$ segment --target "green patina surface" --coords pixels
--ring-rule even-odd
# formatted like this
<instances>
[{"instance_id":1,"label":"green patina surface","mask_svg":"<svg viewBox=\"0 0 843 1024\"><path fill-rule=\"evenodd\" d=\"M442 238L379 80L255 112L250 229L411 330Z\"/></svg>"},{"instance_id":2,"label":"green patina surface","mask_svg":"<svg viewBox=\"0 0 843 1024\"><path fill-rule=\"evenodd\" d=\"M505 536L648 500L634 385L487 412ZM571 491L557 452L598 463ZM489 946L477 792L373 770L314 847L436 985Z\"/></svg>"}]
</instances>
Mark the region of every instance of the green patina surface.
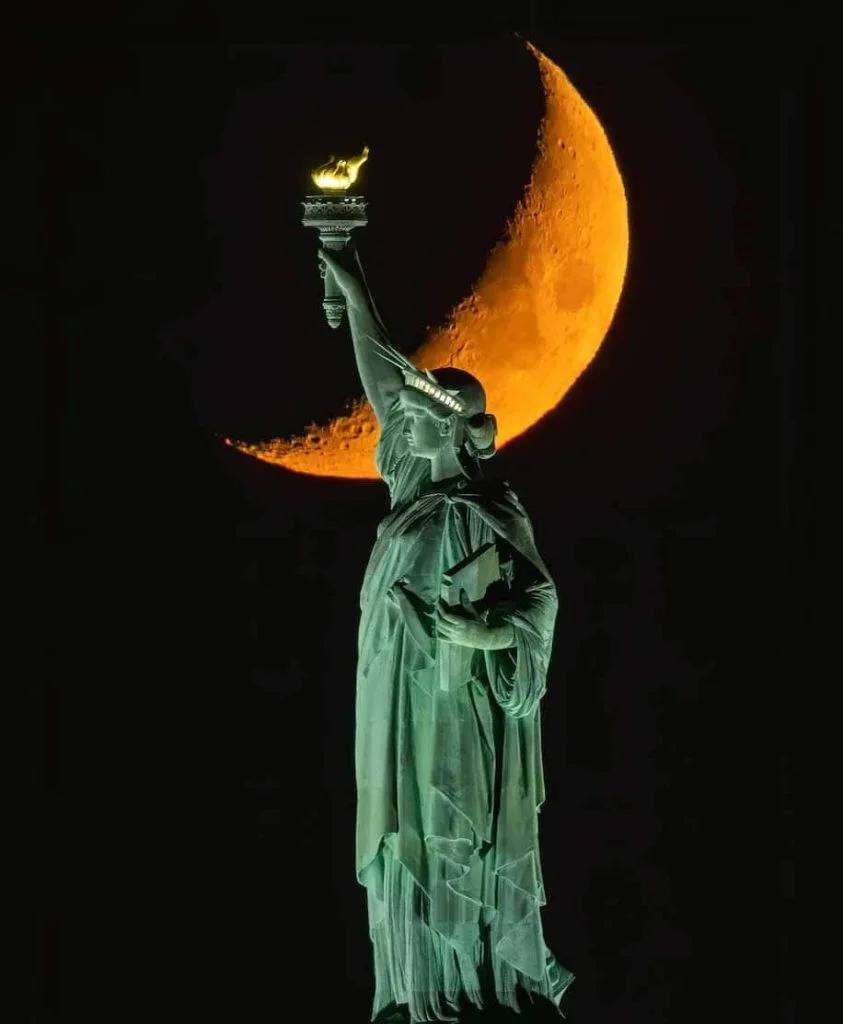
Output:
<instances>
[{"instance_id":1,"label":"green patina surface","mask_svg":"<svg viewBox=\"0 0 843 1024\"><path fill-rule=\"evenodd\" d=\"M574 976L557 962L544 940L540 911L545 901L539 850L538 816L544 797L540 712L552 648L558 601L555 585L537 549L529 516L507 483L482 478L475 452L488 452L488 417L479 381L440 374L439 381L466 406L464 416L405 386L400 355L389 342L357 262L322 253L319 259L346 295L358 369L381 426L375 465L389 489L391 510L379 526L361 589L356 702L357 878L366 891L375 976L373 1018L395 1009L412 1020L456 1019L469 1006L521 1007L525 992L557 1006ZM460 606L452 606L457 589L463 594Z\"/></svg>"}]
</instances>

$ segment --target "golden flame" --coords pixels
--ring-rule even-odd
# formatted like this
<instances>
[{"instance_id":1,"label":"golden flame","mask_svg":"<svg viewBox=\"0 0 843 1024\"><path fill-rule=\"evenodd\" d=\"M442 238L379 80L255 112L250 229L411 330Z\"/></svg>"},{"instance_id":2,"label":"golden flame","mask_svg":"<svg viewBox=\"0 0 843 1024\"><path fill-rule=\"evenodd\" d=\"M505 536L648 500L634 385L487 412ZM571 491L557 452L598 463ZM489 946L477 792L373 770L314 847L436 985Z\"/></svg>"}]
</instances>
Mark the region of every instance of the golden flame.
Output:
<instances>
[{"instance_id":1,"label":"golden flame","mask_svg":"<svg viewBox=\"0 0 843 1024\"><path fill-rule=\"evenodd\" d=\"M317 186L323 189L342 190L348 189L357 179L360 167L368 159L369 147L365 146L360 156L344 159L336 159L332 156L329 161L312 172L311 178Z\"/></svg>"}]
</instances>

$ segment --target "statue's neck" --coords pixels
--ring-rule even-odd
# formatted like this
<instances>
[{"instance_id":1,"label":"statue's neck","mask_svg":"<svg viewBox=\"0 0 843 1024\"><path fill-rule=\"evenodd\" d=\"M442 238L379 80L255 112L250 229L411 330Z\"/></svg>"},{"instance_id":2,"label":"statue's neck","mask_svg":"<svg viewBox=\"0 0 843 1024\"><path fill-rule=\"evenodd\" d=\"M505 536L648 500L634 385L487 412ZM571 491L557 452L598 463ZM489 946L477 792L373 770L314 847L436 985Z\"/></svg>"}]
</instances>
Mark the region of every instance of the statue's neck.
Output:
<instances>
[{"instance_id":1,"label":"statue's neck","mask_svg":"<svg viewBox=\"0 0 843 1024\"><path fill-rule=\"evenodd\" d=\"M465 478L455 449L448 448L434 456L430 461L431 465L431 482L436 483L441 483L456 477Z\"/></svg>"}]
</instances>

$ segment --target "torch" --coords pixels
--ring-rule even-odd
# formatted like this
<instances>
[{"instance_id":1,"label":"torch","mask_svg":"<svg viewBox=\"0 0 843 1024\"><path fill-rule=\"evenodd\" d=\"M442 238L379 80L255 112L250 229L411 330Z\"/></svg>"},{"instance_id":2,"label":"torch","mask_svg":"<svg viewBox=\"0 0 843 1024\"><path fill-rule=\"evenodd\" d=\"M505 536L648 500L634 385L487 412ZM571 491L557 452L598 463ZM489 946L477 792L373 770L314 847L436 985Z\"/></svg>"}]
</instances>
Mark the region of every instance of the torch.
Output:
<instances>
[{"instance_id":1,"label":"torch","mask_svg":"<svg viewBox=\"0 0 843 1024\"><path fill-rule=\"evenodd\" d=\"M357 180L360 166L368 159L369 149L367 145L359 156L345 159L336 159L332 156L328 162L315 170L310 177L322 192L317 195L308 195L302 204L304 208L303 225L317 228L322 247L337 251L342 250L350 240L352 229L367 225L366 204L363 195L349 194L348 190ZM323 306L328 324L334 329L340 324L345 306L345 299L338 287L330 268L326 268L324 279L324 293Z\"/></svg>"}]
</instances>

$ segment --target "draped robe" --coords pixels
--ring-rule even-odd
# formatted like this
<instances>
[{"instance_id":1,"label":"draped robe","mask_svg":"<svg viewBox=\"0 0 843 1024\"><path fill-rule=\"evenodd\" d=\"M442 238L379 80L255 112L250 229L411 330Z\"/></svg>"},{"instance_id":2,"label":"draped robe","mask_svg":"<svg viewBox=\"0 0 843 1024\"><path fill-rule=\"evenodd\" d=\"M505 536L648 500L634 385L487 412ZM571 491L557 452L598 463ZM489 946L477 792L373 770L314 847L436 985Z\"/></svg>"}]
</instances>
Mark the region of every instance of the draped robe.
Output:
<instances>
[{"instance_id":1,"label":"draped robe","mask_svg":"<svg viewBox=\"0 0 843 1024\"><path fill-rule=\"evenodd\" d=\"M463 480L431 484L429 461L412 455L402 434L404 415L396 401L384 417L376 455L377 469L390 488L392 512L381 522L362 586L358 650L355 759L357 790L356 866L358 881L366 888L376 984L372 1019L392 1003L408 1005L413 1020L451 1019L468 1002L480 1006L495 1002L519 1009L517 991L540 995L557 1006L574 975L559 965L544 942L539 908L545 903L538 843L538 813L544 798L539 706L544 692L558 602L554 584L535 547L531 524L520 502L504 482ZM436 638L434 614L443 572L489 541L494 541L508 575L486 617L490 624L510 622L515 630L514 648L469 653L444 686L438 664L443 642Z\"/></svg>"}]
</instances>

